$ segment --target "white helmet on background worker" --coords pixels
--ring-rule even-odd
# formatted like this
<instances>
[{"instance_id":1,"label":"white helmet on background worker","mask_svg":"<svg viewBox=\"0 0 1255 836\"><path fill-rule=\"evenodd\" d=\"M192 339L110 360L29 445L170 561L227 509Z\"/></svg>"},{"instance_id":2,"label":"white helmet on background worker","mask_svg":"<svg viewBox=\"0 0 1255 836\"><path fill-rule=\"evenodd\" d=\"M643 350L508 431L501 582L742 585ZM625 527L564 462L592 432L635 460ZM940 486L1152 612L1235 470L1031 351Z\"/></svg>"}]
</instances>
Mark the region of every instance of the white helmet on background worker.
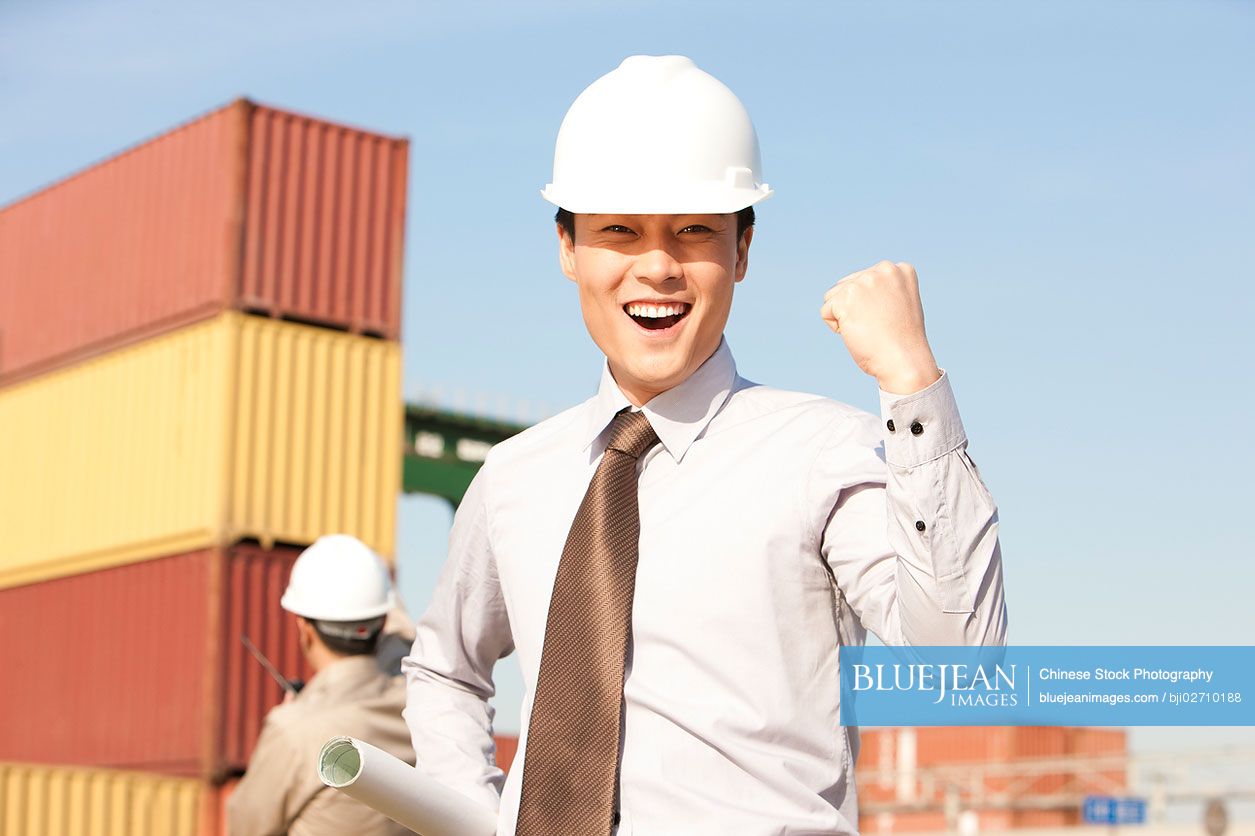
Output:
<instances>
[{"instance_id":1,"label":"white helmet on background worker","mask_svg":"<svg viewBox=\"0 0 1255 836\"><path fill-rule=\"evenodd\" d=\"M553 179L541 192L544 199L573 213L669 214L723 214L737 212L770 196L773 190L763 182L757 135L744 105L725 85L700 69L686 56L632 56L585 89L570 107L559 130L554 156Z\"/></svg>"},{"instance_id":2,"label":"white helmet on background worker","mask_svg":"<svg viewBox=\"0 0 1255 836\"><path fill-rule=\"evenodd\" d=\"M328 622L370 622L382 619L395 605L395 594L387 566L376 553L358 539L349 535L335 534L321 537L301 553L292 569L288 586L280 602L283 609L324 625ZM334 633L346 632L343 638L363 638L360 630L339 631L333 628Z\"/></svg>"}]
</instances>

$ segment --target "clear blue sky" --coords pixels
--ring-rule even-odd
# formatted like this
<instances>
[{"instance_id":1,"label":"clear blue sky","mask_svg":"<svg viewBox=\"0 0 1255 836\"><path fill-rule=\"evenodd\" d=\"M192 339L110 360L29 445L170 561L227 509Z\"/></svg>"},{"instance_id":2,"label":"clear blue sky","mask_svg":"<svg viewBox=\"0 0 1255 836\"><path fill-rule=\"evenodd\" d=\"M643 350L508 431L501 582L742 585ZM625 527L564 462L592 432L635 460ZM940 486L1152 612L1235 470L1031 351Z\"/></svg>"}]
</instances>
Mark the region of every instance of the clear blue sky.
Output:
<instances>
[{"instance_id":1,"label":"clear blue sky","mask_svg":"<svg viewBox=\"0 0 1255 836\"><path fill-rule=\"evenodd\" d=\"M573 286L557 271L550 207L540 199L560 118L579 90L631 53L686 53L740 94L756 121L773 198L761 206L749 277L739 288L727 334L745 376L875 409L875 390L816 316L823 291L842 275L885 257L917 264L934 353L951 374L976 459L1000 506L1012 640L1022 644L1243 644L1255 642L1253 511L1255 404L1250 388L1255 290L1255 5L1214 0L1120 2L610 3L76 3L7 1L0 6L0 203L239 95L412 138L404 334L406 393L439 391L445 404L534 417L580 401L594 390L601 358L583 329ZM410 608L422 611L444 555L449 513L439 502L403 500L400 571ZM502 675L500 727L516 729L520 685L513 670Z\"/></svg>"}]
</instances>

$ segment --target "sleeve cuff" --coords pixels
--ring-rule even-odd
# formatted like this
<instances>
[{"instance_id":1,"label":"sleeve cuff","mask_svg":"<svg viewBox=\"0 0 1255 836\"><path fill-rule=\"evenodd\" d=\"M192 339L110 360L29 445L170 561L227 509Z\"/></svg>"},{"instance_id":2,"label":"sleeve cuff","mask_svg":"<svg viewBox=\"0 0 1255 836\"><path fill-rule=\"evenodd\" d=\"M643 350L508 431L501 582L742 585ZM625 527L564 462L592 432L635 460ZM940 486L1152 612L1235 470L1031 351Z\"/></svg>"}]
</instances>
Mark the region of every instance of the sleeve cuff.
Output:
<instances>
[{"instance_id":1,"label":"sleeve cuff","mask_svg":"<svg viewBox=\"0 0 1255 836\"><path fill-rule=\"evenodd\" d=\"M882 427L885 443L886 463L899 467L913 467L936 459L962 446L966 438L946 370L941 369L941 377L923 390L907 395L894 394L879 390Z\"/></svg>"}]
</instances>

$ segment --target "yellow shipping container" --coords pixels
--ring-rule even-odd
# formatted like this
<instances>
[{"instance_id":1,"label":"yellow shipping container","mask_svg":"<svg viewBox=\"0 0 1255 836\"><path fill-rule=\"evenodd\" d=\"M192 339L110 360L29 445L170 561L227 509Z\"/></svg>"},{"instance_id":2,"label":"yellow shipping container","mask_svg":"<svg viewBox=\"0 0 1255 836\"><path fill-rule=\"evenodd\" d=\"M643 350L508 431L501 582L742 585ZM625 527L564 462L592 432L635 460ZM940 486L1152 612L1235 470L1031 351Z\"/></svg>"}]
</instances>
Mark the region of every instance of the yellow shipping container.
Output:
<instances>
[{"instance_id":1,"label":"yellow shipping container","mask_svg":"<svg viewBox=\"0 0 1255 836\"><path fill-rule=\"evenodd\" d=\"M303 545L328 532L354 533L389 559L393 555L396 499L400 489L403 421L399 344L312 327L228 312L213 319L5 389L0 394L0 588L248 538Z\"/></svg>"},{"instance_id":2,"label":"yellow shipping container","mask_svg":"<svg viewBox=\"0 0 1255 836\"><path fill-rule=\"evenodd\" d=\"M197 836L206 818L217 812L207 807L213 801L205 795L206 785L194 779L176 778L140 773L64 766L0 764L0 832L7 836Z\"/></svg>"}]
</instances>

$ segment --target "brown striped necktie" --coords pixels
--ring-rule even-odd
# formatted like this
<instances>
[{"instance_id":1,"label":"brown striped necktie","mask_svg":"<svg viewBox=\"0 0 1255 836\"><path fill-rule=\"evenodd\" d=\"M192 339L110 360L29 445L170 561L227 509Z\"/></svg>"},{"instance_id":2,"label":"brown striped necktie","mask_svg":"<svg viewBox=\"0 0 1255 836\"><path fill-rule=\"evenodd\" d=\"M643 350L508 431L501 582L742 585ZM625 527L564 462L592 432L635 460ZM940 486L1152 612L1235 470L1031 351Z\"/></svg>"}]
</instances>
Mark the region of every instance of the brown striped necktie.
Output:
<instances>
[{"instance_id":1,"label":"brown striped necktie","mask_svg":"<svg viewBox=\"0 0 1255 836\"><path fill-rule=\"evenodd\" d=\"M617 815L615 810L625 661L638 556L639 522L636 461L659 440L643 412L622 411L612 420L610 440L575 517L558 566L547 619L540 668L524 755L524 771L516 836L587 836L608 834Z\"/></svg>"}]
</instances>

